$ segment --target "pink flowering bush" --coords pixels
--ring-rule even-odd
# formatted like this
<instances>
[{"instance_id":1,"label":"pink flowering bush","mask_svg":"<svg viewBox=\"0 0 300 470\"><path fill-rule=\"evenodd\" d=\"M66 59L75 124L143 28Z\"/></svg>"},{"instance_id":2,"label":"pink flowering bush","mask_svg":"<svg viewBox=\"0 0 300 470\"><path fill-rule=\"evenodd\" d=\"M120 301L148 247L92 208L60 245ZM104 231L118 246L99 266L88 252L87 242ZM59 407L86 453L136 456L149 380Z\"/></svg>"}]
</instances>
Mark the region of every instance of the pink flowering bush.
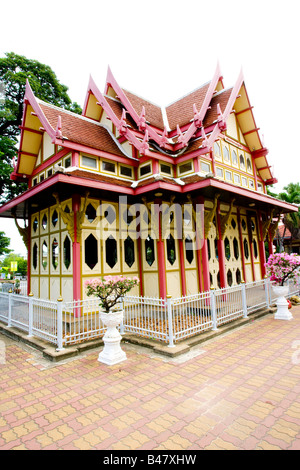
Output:
<instances>
[{"instance_id":1,"label":"pink flowering bush","mask_svg":"<svg viewBox=\"0 0 300 470\"><path fill-rule=\"evenodd\" d=\"M86 281L85 284L88 296L97 296L100 300L100 306L107 312L116 304L118 303L119 299L123 296L139 283L139 279L137 277L129 278L120 275L118 276L106 276L99 279L95 279Z\"/></svg>"},{"instance_id":2,"label":"pink flowering bush","mask_svg":"<svg viewBox=\"0 0 300 470\"><path fill-rule=\"evenodd\" d=\"M300 256L294 253L290 254L283 252L281 253L277 253L270 255L266 264L267 273L270 277L270 280L281 286L289 279L291 279L295 281L300 274Z\"/></svg>"}]
</instances>

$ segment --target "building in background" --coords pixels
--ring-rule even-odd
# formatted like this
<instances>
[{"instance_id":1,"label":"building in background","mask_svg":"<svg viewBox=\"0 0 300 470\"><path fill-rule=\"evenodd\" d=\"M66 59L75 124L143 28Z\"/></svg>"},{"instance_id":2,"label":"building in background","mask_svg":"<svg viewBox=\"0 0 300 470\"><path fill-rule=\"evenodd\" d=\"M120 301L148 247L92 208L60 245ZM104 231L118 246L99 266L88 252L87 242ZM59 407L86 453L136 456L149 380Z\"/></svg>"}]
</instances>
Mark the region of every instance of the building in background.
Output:
<instances>
[{"instance_id":1,"label":"building in background","mask_svg":"<svg viewBox=\"0 0 300 470\"><path fill-rule=\"evenodd\" d=\"M211 287L223 287L258 280L265 276L265 240L271 253L280 214L298 210L295 206L267 195L266 186L276 182L267 159L268 151L262 143L242 74L233 87L226 89L218 66L211 81L169 105L164 109L122 88L108 69L104 93L100 91L91 78L88 87L82 117L37 99L27 83L18 159L11 178L17 181L28 180L28 190L0 208L0 216L26 219L26 227L19 229L28 248L28 289L37 297L55 299L61 296L66 300L85 298L84 282L91 278L112 274L139 276L141 283L135 294L164 298L168 294L179 297L207 290Z\"/></svg>"}]
</instances>

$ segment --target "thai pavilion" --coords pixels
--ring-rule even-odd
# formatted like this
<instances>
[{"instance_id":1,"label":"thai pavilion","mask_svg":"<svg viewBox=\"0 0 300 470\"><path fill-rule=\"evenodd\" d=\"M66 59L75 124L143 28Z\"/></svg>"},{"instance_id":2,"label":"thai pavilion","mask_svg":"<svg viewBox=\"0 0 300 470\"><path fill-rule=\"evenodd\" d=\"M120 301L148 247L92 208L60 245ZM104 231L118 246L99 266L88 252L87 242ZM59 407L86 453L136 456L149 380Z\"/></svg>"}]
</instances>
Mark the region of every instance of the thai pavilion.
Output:
<instances>
[{"instance_id":1,"label":"thai pavilion","mask_svg":"<svg viewBox=\"0 0 300 470\"><path fill-rule=\"evenodd\" d=\"M108 69L104 93L100 92L91 77L81 116L44 102L35 97L27 82L18 157L11 179L28 183L28 190L0 207L0 217L14 217L28 249L28 291L41 298L75 300L86 297L84 283L87 279L112 274L140 277L140 285L133 294L155 297L179 297L207 290L211 287L223 287L258 280L265 276L265 241L272 253L272 242L281 214L297 210L294 206L267 195L266 186L276 182L267 159L268 151L262 143L242 74L232 88L225 88L218 65L212 80L163 109L122 88ZM25 219L25 227L20 227L16 219Z\"/></svg>"}]
</instances>

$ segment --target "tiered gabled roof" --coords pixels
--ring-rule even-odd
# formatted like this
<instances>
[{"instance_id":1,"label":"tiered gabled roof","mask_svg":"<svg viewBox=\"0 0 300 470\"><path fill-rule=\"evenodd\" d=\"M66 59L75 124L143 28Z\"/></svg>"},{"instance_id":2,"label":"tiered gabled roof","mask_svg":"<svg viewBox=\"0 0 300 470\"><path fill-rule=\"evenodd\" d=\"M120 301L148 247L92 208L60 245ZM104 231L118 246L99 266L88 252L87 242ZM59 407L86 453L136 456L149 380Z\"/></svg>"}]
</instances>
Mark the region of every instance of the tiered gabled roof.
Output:
<instances>
[{"instance_id":1,"label":"tiered gabled roof","mask_svg":"<svg viewBox=\"0 0 300 470\"><path fill-rule=\"evenodd\" d=\"M163 109L156 105L120 87L109 68L104 93L100 92L94 81L90 77L82 116L73 113L36 99L28 83L26 89L24 111L18 161L12 177L30 176L35 167L43 133L47 132L53 143L77 150L88 149L98 150L115 156L138 161L140 157L151 157L158 159L164 156L171 162L175 163L189 157L209 153L213 147L214 142L226 131L227 122L231 113L235 113L238 124L243 134L245 142L254 158L257 172L267 184L275 182L266 158L268 151L262 144L246 89L242 72L232 88L224 89L220 68L217 66L212 80ZM103 113L112 123L117 131L117 137L104 125L100 123ZM122 145L125 141L129 142L136 151L136 158L129 155ZM168 123L163 121L166 115Z\"/></svg>"},{"instance_id":2,"label":"tiered gabled roof","mask_svg":"<svg viewBox=\"0 0 300 470\"><path fill-rule=\"evenodd\" d=\"M166 107L165 110L134 94L121 88L109 68L106 81L105 92L101 93L91 78L89 84L83 114L93 119L99 119L103 110L124 139L129 141L136 148L140 155L155 157L155 153L166 153L175 159L180 154L198 150L200 154L209 152L212 148L215 140L226 130L226 124L230 114L234 112L246 143L254 157L257 171L264 181L271 184L276 181L273 177L266 156L268 151L264 146L259 135L246 89L242 72L232 88L224 89L223 82L219 66L217 66L212 80ZM168 122L164 122L165 115ZM116 103L119 103L118 111Z\"/></svg>"}]
</instances>

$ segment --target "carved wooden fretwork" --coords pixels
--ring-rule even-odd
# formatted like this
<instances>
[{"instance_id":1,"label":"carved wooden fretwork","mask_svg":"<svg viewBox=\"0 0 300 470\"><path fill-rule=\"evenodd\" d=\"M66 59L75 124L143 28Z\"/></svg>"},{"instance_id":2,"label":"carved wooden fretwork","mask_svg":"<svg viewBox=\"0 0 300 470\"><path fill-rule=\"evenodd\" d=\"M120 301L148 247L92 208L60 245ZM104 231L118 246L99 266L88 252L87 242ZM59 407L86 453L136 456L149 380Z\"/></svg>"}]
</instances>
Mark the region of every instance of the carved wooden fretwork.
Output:
<instances>
[{"instance_id":1,"label":"carved wooden fretwork","mask_svg":"<svg viewBox=\"0 0 300 470\"><path fill-rule=\"evenodd\" d=\"M258 231L259 235L259 237L260 241L264 240L265 240L266 237L270 226L272 222L274 211L274 209L272 209L267 220L262 223L262 240L261 240L260 235L260 231Z\"/></svg>"},{"instance_id":2,"label":"carved wooden fretwork","mask_svg":"<svg viewBox=\"0 0 300 470\"><path fill-rule=\"evenodd\" d=\"M64 211L60 202L59 199L58 193L53 193L53 197L55 198L57 206L57 210L62 219L66 226L72 242L74 242L75 236L74 217L74 213L75 212L71 211L68 213Z\"/></svg>"},{"instance_id":3,"label":"carved wooden fretwork","mask_svg":"<svg viewBox=\"0 0 300 470\"><path fill-rule=\"evenodd\" d=\"M88 190L85 194L85 198L84 202L83 207L81 210L76 213L76 221L77 237L77 241L79 241L81 237L81 233L83 224L84 224L86 211L88 203L88 197L90 193Z\"/></svg>"},{"instance_id":4,"label":"carved wooden fretwork","mask_svg":"<svg viewBox=\"0 0 300 470\"><path fill-rule=\"evenodd\" d=\"M73 243L75 240L74 214L74 210L68 213L64 211L60 202L59 199L58 193L53 193L53 195L56 200L57 206L57 210L66 226ZM81 232L85 217L86 209L88 204L88 200L89 192L87 191L85 195L85 199L83 207L80 211L76 212L76 221L77 240L78 242L81 236Z\"/></svg>"},{"instance_id":5,"label":"carved wooden fretwork","mask_svg":"<svg viewBox=\"0 0 300 470\"><path fill-rule=\"evenodd\" d=\"M23 227L25 228L20 227L17 220L16 215L14 215L15 223L20 235L22 238L25 245L28 250L29 246L29 227L27 226Z\"/></svg>"},{"instance_id":6,"label":"carved wooden fretwork","mask_svg":"<svg viewBox=\"0 0 300 470\"><path fill-rule=\"evenodd\" d=\"M222 241L224 238L229 225L229 220L232 214L233 206L235 200L234 197L231 201L229 210L226 214L222 215L220 213L220 233Z\"/></svg>"},{"instance_id":7,"label":"carved wooden fretwork","mask_svg":"<svg viewBox=\"0 0 300 470\"><path fill-rule=\"evenodd\" d=\"M204 214L204 230L205 238L207 238L209 234L213 220L215 216L217 207L217 203L220 196L220 194L216 194L214 199L214 203L213 208L209 211L205 211Z\"/></svg>"},{"instance_id":8,"label":"carved wooden fretwork","mask_svg":"<svg viewBox=\"0 0 300 470\"><path fill-rule=\"evenodd\" d=\"M280 216L278 216L278 220L271 223L269 229L269 233L270 239L272 242L274 238L278 227L278 225L280 221Z\"/></svg>"}]
</instances>

